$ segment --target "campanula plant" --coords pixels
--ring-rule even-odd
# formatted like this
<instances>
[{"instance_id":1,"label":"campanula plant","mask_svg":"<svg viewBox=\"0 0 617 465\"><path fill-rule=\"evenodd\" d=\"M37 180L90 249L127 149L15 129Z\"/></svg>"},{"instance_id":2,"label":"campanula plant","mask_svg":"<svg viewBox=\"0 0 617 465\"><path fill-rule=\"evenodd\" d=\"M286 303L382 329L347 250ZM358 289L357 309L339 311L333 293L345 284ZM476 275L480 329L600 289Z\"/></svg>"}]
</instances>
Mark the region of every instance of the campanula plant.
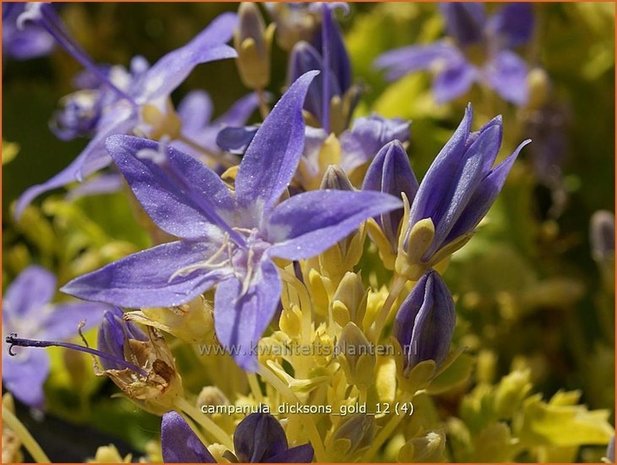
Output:
<instances>
[{"instance_id":1,"label":"campanula plant","mask_svg":"<svg viewBox=\"0 0 617 465\"><path fill-rule=\"evenodd\" d=\"M614 386L614 216L611 210L612 172L606 168L611 129L613 72L610 52L614 11L601 4L555 5L454 3L349 5L337 3L215 4L3 5L5 72L5 209L14 209L4 223L3 461L122 463L462 462L466 463L599 461L612 458ZM82 138L86 146L63 171L37 187L31 180L52 156L73 155L54 148ZM576 131L557 138L549 109L569 106ZM433 99L421 75L390 83L370 70L374 58L390 79L423 69L433 72ZM65 94L49 125L35 123L43 104ZM559 172L560 192L537 170L541 161L549 174ZM35 196L62 186L68 193L33 202ZM28 115L27 139L18 130L23 113ZM580 118L590 104L598 118ZM560 153L536 160L552 146ZM540 149L522 149L537 137ZM388 50L410 39L410 48ZM447 37L431 43L445 26Z\"/></svg>"}]
</instances>

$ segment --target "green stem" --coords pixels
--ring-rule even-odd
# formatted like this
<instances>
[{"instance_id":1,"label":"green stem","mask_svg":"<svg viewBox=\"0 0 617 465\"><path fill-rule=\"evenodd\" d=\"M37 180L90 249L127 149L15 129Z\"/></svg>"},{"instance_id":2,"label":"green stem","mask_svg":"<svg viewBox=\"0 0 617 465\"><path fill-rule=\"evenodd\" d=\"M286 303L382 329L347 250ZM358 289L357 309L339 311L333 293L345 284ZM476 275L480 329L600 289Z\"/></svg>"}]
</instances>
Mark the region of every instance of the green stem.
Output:
<instances>
[{"instance_id":1,"label":"green stem","mask_svg":"<svg viewBox=\"0 0 617 465\"><path fill-rule=\"evenodd\" d=\"M6 424L19 438L28 452L37 463L51 463L49 459L40 446L19 419L8 409L5 406L2 410L2 419Z\"/></svg>"}]
</instances>

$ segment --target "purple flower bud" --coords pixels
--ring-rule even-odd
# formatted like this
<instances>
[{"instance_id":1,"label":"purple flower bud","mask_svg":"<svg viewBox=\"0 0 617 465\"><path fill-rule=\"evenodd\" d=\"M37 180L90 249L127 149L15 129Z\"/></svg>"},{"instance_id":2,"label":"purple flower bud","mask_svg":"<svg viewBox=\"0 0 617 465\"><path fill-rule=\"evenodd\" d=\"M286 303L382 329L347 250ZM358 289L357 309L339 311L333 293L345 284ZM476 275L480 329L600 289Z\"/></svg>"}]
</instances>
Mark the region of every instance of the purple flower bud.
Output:
<instances>
[{"instance_id":1,"label":"purple flower bud","mask_svg":"<svg viewBox=\"0 0 617 465\"><path fill-rule=\"evenodd\" d=\"M465 46L474 44L482 41L486 19L484 7L481 3L469 2L449 2L447 3L441 3L440 7L442 14L445 18L448 35L455 38L461 46Z\"/></svg>"},{"instance_id":2,"label":"purple flower bud","mask_svg":"<svg viewBox=\"0 0 617 465\"><path fill-rule=\"evenodd\" d=\"M163 414L161 428L161 441L162 457L165 463L216 463L215 459L186 422L181 415L174 411Z\"/></svg>"},{"instance_id":3,"label":"purple flower bud","mask_svg":"<svg viewBox=\"0 0 617 465\"><path fill-rule=\"evenodd\" d=\"M464 117L456 131L440 152L431 165L421 183L411 207L405 249L411 245L409 234L415 224L424 219L430 219L434 226L434 238L422 257L422 263L432 263L434 258L439 260L445 258L436 255L439 250L471 234L489 209L504 185L506 178L520 151L530 140L522 142L511 155L498 165L493 167L502 142L502 121L500 115L490 121L477 132L471 132L472 110L469 104Z\"/></svg>"},{"instance_id":4,"label":"purple flower bud","mask_svg":"<svg viewBox=\"0 0 617 465\"><path fill-rule=\"evenodd\" d=\"M330 165L325 172L321 182L320 189L332 189L350 191L354 191L355 189L352 184L344 170L340 167L335 165Z\"/></svg>"},{"instance_id":5,"label":"purple flower bud","mask_svg":"<svg viewBox=\"0 0 617 465\"><path fill-rule=\"evenodd\" d=\"M118 307L113 307L113 309L105 312L98 334L98 349L102 352L109 354L120 360L125 360L126 354L126 345L129 339L144 341L148 340L147 336L134 324L123 319L123 313ZM112 358L106 359L100 358L101 363L106 370L117 369L121 370L127 367L114 363Z\"/></svg>"},{"instance_id":6,"label":"purple flower bud","mask_svg":"<svg viewBox=\"0 0 617 465\"><path fill-rule=\"evenodd\" d=\"M418 183L404 148L398 140L394 140L384 146L379 152L369 167L362 188L364 190L372 190L387 193L400 198L403 192L412 203L418 189ZM398 230L403 214L402 208L381 215L375 218L392 246L392 250L396 251L398 240Z\"/></svg>"},{"instance_id":7,"label":"purple flower bud","mask_svg":"<svg viewBox=\"0 0 617 465\"><path fill-rule=\"evenodd\" d=\"M405 373L407 373L418 363L427 360L434 360L438 366L447 356L455 325L456 316L454 302L446 285L438 273L434 271L430 271L421 277L409 295L402 304L395 319L393 333L404 350L405 360Z\"/></svg>"},{"instance_id":8,"label":"purple flower bud","mask_svg":"<svg viewBox=\"0 0 617 465\"><path fill-rule=\"evenodd\" d=\"M98 90L80 90L64 97L61 101L62 108L56 111L53 116L50 125L52 130L57 137L63 140L70 140L80 136L88 136L93 134L101 115L100 96Z\"/></svg>"},{"instance_id":9,"label":"purple flower bud","mask_svg":"<svg viewBox=\"0 0 617 465\"><path fill-rule=\"evenodd\" d=\"M309 444L289 448L285 433L281 425L272 415L264 413L252 413L239 423L234 434L234 442L235 454L240 462L263 463L274 463L311 462L313 458L313 447Z\"/></svg>"}]
</instances>

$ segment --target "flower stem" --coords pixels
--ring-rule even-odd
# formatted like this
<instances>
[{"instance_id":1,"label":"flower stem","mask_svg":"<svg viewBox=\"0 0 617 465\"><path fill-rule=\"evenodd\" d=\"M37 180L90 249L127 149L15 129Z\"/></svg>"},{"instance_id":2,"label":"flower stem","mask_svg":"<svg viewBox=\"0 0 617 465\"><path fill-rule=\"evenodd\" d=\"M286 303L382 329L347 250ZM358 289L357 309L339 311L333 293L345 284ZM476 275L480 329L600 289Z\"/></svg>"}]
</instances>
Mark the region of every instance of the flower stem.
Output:
<instances>
[{"instance_id":1,"label":"flower stem","mask_svg":"<svg viewBox=\"0 0 617 465\"><path fill-rule=\"evenodd\" d=\"M179 397L175 404L177 408L188 415L197 423L205 429L218 442L233 451L233 446L230 435L226 432L209 417L201 412L195 407L188 402L185 398Z\"/></svg>"},{"instance_id":2,"label":"flower stem","mask_svg":"<svg viewBox=\"0 0 617 465\"><path fill-rule=\"evenodd\" d=\"M247 373L247 377L248 381L251 391L257 402L262 403L264 401L262 393L256 376L254 373Z\"/></svg>"},{"instance_id":3,"label":"flower stem","mask_svg":"<svg viewBox=\"0 0 617 465\"><path fill-rule=\"evenodd\" d=\"M391 438L394 431L406 415L392 414L392 416L383 428L379 432L375 438L371 446L365 454L361 462L370 462L383 444L390 438ZM410 400L409 396L405 396L401 403L409 402Z\"/></svg>"},{"instance_id":4,"label":"flower stem","mask_svg":"<svg viewBox=\"0 0 617 465\"><path fill-rule=\"evenodd\" d=\"M258 371L261 376L270 384L289 402L296 403L300 403L299 399L293 391L279 378L269 369L265 366L260 364ZM321 462L325 461L326 454L325 449L317 428L312 417L307 415L306 422L303 424L305 428L315 452L315 457L317 462Z\"/></svg>"},{"instance_id":5,"label":"flower stem","mask_svg":"<svg viewBox=\"0 0 617 465\"><path fill-rule=\"evenodd\" d=\"M19 419L7 408L2 408L2 419L6 424L19 438L28 452L37 463L50 463L50 459L46 455L40 446Z\"/></svg>"},{"instance_id":6,"label":"flower stem","mask_svg":"<svg viewBox=\"0 0 617 465\"><path fill-rule=\"evenodd\" d=\"M264 119L269 115L270 111L267 101L267 99L266 92L262 89L257 89L256 92L258 97L260 116L261 114L262 119Z\"/></svg>"},{"instance_id":7,"label":"flower stem","mask_svg":"<svg viewBox=\"0 0 617 465\"><path fill-rule=\"evenodd\" d=\"M389 293L381 309L379 314L369 329L368 336L376 343L378 342L384 327L390 319L390 315L391 309L403 290L407 280L402 275L395 275L395 277Z\"/></svg>"}]
</instances>

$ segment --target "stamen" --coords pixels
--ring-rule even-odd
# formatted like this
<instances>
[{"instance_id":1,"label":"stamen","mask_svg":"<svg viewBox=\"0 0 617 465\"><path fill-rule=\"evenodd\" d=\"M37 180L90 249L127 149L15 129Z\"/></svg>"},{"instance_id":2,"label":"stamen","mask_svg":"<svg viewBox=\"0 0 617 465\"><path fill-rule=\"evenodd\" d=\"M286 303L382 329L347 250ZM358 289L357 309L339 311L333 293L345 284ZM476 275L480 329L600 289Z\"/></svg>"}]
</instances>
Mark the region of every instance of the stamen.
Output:
<instances>
[{"instance_id":1,"label":"stamen","mask_svg":"<svg viewBox=\"0 0 617 465\"><path fill-rule=\"evenodd\" d=\"M149 160L153 162L158 165L163 164L167 159L167 153L168 145L170 140L168 136L163 136L160 140L157 149L143 149L139 150L136 154L137 158Z\"/></svg>"},{"instance_id":2,"label":"stamen","mask_svg":"<svg viewBox=\"0 0 617 465\"><path fill-rule=\"evenodd\" d=\"M34 347L38 348L53 347L60 347L72 350L88 353L110 361L120 366L122 366L144 377L147 377L147 372L141 368L122 359L116 357L108 353L71 343L56 341L49 341L18 338L16 333L12 333L6 337L5 342L10 345L8 349L9 355L14 356L17 354L13 351L14 346L23 347Z\"/></svg>"},{"instance_id":3,"label":"stamen","mask_svg":"<svg viewBox=\"0 0 617 465\"><path fill-rule=\"evenodd\" d=\"M179 269L171 275L168 281L169 282L179 276L185 276L196 270L203 269L212 269L221 268L227 265L231 262L231 250L229 240L226 234L226 238L219 248L207 261L190 265ZM223 252L227 248L228 257L217 263L213 263Z\"/></svg>"}]
</instances>

